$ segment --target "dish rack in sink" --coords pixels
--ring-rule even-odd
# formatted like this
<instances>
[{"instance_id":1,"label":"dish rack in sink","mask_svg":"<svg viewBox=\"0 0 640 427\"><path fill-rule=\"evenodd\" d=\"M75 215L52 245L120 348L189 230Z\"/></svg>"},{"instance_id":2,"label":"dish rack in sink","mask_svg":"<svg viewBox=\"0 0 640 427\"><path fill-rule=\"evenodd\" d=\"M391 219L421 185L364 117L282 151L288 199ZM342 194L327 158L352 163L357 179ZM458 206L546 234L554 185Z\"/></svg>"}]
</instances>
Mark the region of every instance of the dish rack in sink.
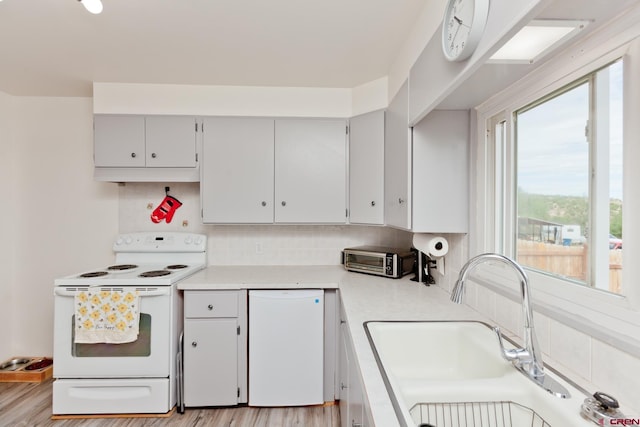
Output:
<instances>
[{"instance_id":1,"label":"dish rack in sink","mask_svg":"<svg viewBox=\"0 0 640 427\"><path fill-rule=\"evenodd\" d=\"M417 426L422 427L518 427L524 426L539 427L552 427L535 412L529 408L511 401L497 401L495 402L466 402L444 403L418 403L411 408L410 413Z\"/></svg>"}]
</instances>

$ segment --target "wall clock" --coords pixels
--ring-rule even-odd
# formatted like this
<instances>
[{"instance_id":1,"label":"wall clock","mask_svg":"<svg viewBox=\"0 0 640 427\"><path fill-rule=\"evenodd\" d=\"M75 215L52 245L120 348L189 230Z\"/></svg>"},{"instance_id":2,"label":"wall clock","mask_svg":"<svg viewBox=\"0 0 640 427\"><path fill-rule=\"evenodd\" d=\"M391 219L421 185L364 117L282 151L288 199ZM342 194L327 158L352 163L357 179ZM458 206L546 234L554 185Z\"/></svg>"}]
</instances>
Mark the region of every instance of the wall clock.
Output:
<instances>
[{"instance_id":1,"label":"wall clock","mask_svg":"<svg viewBox=\"0 0 640 427\"><path fill-rule=\"evenodd\" d=\"M489 4L489 0L449 0L446 7L442 27L442 47L445 58L450 61L461 61L467 59L475 50L481 38L485 28L488 16Z\"/></svg>"}]
</instances>

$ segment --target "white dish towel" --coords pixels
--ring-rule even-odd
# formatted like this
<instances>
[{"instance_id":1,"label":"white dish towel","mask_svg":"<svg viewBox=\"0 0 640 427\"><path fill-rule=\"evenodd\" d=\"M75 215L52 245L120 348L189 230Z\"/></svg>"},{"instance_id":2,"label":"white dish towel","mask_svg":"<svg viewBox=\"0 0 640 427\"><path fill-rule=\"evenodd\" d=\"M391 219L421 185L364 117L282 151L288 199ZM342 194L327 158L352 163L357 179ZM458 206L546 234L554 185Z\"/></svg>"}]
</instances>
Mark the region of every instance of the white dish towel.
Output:
<instances>
[{"instance_id":1,"label":"white dish towel","mask_svg":"<svg viewBox=\"0 0 640 427\"><path fill-rule=\"evenodd\" d=\"M136 341L139 333L139 298L136 291L130 290L115 290L107 288L90 288L90 290L77 292L74 298L75 310L75 343L103 343L120 344Z\"/></svg>"}]
</instances>

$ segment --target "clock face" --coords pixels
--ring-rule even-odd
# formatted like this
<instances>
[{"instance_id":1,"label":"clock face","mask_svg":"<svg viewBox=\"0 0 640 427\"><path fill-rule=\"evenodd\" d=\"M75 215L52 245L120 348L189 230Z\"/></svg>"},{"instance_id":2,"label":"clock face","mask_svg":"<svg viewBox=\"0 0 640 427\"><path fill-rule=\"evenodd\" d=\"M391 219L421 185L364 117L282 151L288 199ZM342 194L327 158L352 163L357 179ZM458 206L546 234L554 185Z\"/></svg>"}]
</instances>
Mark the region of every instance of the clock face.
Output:
<instances>
[{"instance_id":1,"label":"clock face","mask_svg":"<svg viewBox=\"0 0 640 427\"><path fill-rule=\"evenodd\" d=\"M481 38L486 22L488 12L489 0L449 0L443 21L442 46L445 57L449 60L454 61L459 61L467 58L472 54Z\"/></svg>"}]
</instances>

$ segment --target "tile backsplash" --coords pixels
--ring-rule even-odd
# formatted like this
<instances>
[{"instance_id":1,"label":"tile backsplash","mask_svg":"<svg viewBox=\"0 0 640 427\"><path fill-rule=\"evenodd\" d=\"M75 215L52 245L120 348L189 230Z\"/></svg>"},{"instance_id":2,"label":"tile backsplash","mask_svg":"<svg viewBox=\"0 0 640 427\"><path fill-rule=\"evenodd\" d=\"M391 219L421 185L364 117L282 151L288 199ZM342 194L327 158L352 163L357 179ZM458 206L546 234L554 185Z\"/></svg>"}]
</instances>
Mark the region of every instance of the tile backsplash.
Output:
<instances>
[{"instance_id":1,"label":"tile backsplash","mask_svg":"<svg viewBox=\"0 0 640 427\"><path fill-rule=\"evenodd\" d=\"M183 204L176 212L171 223L153 223L150 218L151 213L162 201L165 196L165 185L154 183L127 183L120 186L119 197L119 216L120 232L149 231L159 230L168 231L184 231L206 234L208 238L208 259L210 265L333 265L341 263L341 250L346 247L367 244L406 247L411 247L412 233L380 226L339 225L206 225L201 223L199 183L172 183L166 185L170 188L169 193Z\"/></svg>"},{"instance_id":2,"label":"tile backsplash","mask_svg":"<svg viewBox=\"0 0 640 427\"><path fill-rule=\"evenodd\" d=\"M637 374L640 370L640 358L605 343L589 333L589 329L579 330L558 319L536 312L534 307L534 322L539 343L544 356L544 361L565 375L590 393L601 391L613 396L620 401L624 413L636 418L640 413L640 380ZM490 323L500 326L503 333L521 343L522 321L521 304L479 284L469 282L466 290L467 294L465 302L470 306L489 319ZM447 282L456 279L448 277Z\"/></svg>"}]
</instances>

